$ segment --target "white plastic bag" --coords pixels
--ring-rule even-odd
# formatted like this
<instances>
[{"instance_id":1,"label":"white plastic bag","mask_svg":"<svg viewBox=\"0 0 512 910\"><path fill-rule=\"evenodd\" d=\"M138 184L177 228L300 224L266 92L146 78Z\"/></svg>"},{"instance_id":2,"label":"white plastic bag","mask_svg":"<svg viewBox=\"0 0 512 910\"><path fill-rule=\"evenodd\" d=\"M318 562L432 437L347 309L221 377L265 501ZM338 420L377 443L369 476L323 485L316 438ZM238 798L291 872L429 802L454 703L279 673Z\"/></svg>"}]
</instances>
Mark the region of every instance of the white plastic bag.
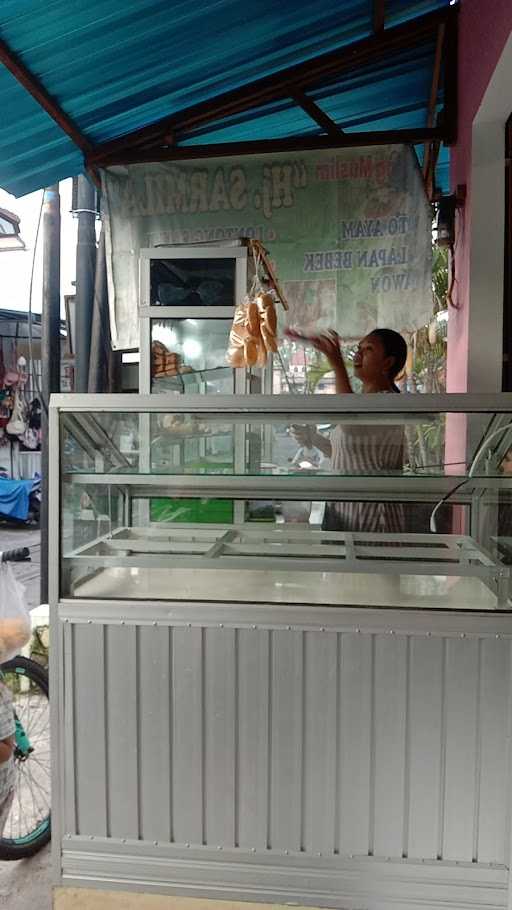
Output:
<instances>
[{"instance_id":1,"label":"white plastic bag","mask_svg":"<svg viewBox=\"0 0 512 910\"><path fill-rule=\"evenodd\" d=\"M26 429L26 425L24 417L24 406L22 398L18 390L17 392L16 390L13 409L11 417L5 429L8 434L12 436L22 436Z\"/></svg>"},{"instance_id":2,"label":"white plastic bag","mask_svg":"<svg viewBox=\"0 0 512 910\"><path fill-rule=\"evenodd\" d=\"M16 578L10 564L0 562L0 663L3 663L16 655L30 639L31 633L31 623L30 614L25 603L25 589Z\"/></svg>"}]
</instances>

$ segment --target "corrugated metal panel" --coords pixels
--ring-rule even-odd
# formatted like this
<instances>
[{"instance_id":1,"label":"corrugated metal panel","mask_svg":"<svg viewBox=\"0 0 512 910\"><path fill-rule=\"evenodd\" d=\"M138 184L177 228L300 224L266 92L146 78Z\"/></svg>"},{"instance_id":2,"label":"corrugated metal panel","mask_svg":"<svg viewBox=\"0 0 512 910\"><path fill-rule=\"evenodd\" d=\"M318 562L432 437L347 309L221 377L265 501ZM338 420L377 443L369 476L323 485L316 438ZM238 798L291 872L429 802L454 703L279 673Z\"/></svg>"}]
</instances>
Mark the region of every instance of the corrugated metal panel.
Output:
<instances>
[{"instance_id":1,"label":"corrugated metal panel","mask_svg":"<svg viewBox=\"0 0 512 910\"><path fill-rule=\"evenodd\" d=\"M415 638L410 644L409 708L408 775L408 803L406 853L412 858L437 859L439 851L439 823L441 775L441 756L443 733L443 640L434 638Z\"/></svg>"},{"instance_id":2,"label":"corrugated metal panel","mask_svg":"<svg viewBox=\"0 0 512 910\"><path fill-rule=\"evenodd\" d=\"M231 850L239 847L260 852L332 856L374 856L380 858L506 863L508 854L508 747L510 703L510 642L500 639L298 629L253 629L81 624L65 629L65 805L62 812L66 833Z\"/></svg>"},{"instance_id":3,"label":"corrugated metal panel","mask_svg":"<svg viewBox=\"0 0 512 910\"><path fill-rule=\"evenodd\" d=\"M374 668L374 701L373 724L374 731L373 786L370 839L370 851L373 855L400 857L404 854L403 845L404 820L407 816L405 800L406 747L407 697L407 640L406 636L378 635L375 639Z\"/></svg>"},{"instance_id":4,"label":"corrugated metal panel","mask_svg":"<svg viewBox=\"0 0 512 910\"><path fill-rule=\"evenodd\" d=\"M170 841L172 837L171 828L171 768L172 764L171 745L171 727L172 707L170 702L172 671L172 631L149 626L139 628L139 741L140 837L145 840Z\"/></svg>"},{"instance_id":5,"label":"corrugated metal panel","mask_svg":"<svg viewBox=\"0 0 512 910\"><path fill-rule=\"evenodd\" d=\"M510 680L510 643L484 640L481 646L481 658L479 703L479 741L477 745L479 753L478 777L475 784L478 789L478 799L475 829L474 855L482 862L493 862L497 856L499 862L507 863L509 853L507 843L508 833L506 819L503 812L503 806L508 800L507 782L508 778L508 745L510 741L510 718L509 687L506 682Z\"/></svg>"},{"instance_id":6,"label":"corrugated metal panel","mask_svg":"<svg viewBox=\"0 0 512 910\"><path fill-rule=\"evenodd\" d=\"M205 792L204 823L204 839L206 843L224 847L233 847L235 843L235 813L236 769L237 760L235 731L237 722L236 705L237 700L236 677L235 630L220 629L205 629L204 636L204 788Z\"/></svg>"},{"instance_id":7,"label":"corrugated metal panel","mask_svg":"<svg viewBox=\"0 0 512 910\"><path fill-rule=\"evenodd\" d=\"M204 662L202 629L173 629L173 652L172 694L171 703L173 728L172 737L172 816L171 829L174 842L204 844L204 774L203 759L204 753L203 672Z\"/></svg>"},{"instance_id":8,"label":"corrugated metal panel","mask_svg":"<svg viewBox=\"0 0 512 910\"><path fill-rule=\"evenodd\" d=\"M321 632L310 632L305 634L303 664L304 683L303 688L303 738L302 749L303 757L302 832L301 847L307 853L319 852L331 856L335 848L337 789L337 765L338 761L336 723L338 692L338 645L337 636Z\"/></svg>"},{"instance_id":9,"label":"corrugated metal panel","mask_svg":"<svg viewBox=\"0 0 512 910\"><path fill-rule=\"evenodd\" d=\"M73 627L72 650L74 691L71 696L73 705L73 725L65 730L66 743L74 742L75 793L74 798L76 817L76 834L100 834L107 837L111 832L107 816L110 797L110 782L108 778L108 763L107 752L112 738L111 717L106 715L104 627L100 625L88 624L80 627ZM66 700L71 693L65 693Z\"/></svg>"},{"instance_id":10,"label":"corrugated metal panel","mask_svg":"<svg viewBox=\"0 0 512 910\"><path fill-rule=\"evenodd\" d=\"M116 838L140 837L140 823L139 814L141 793L139 721L140 715L140 652L137 641L140 629L133 626L113 626L107 629L105 655L107 674L104 698L107 715L106 735L108 775L107 781L108 791L107 805L109 834ZM95 667L92 660L90 666Z\"/></svg>"},{"instance_id":11,"label":"corrugated metal panel","mask_svg":"<svg viewBox=\"0 0 512 910\"><path fill-rule=\"evenodd\" d=\"M475 788L477 769L477 744L480 734L478 705L479 701L480 667L479 642L473 639L455 639L447 642L446 669L446 714L445 727L446 733L444 803L442 854L445 859L471 861L473 857L474 826L477 794Z\"/></svg>"},{"instance_id":12,"label":"corrugated metal panel","mask_svg":"<svg viewBox=\"0 0 512 910\"><path fill-rule=\"evenodd\" d=\"M375 769L373 728L374 708L374 647L373 636L356 633L346 633L341 636L340 651L341 656L338 715L339 733L337 746L338 786L337 802L338 818L338 850L341 855L366 855L370 848L370 817Z\"/></svg>"},{"instance_id":13,"label":"corrugated metal panel","mask_svg":"<svg viewBox=\"0 0 512 910\"><path fill-rule=\"evenodd\" d=\"M370 34L371 28L371 5L365 0L327 0L319 6L303 0L290 4L277 4L272 0L258 0L249 7L234 0L200 0L194 4L164 0L76 0L71 4L65 0L6 0L0 6L0 34L91 142L97 143L126 134L183 108ZM4 68L0 73L0 96L3 130L0 139L0 184L18 196L80 171L82 157L69 139ZM417 111L414 86L404 79L396 87L397 95L374 97L378 79L369 82L367 103L377 120L409 103L412 115ZM450 0L387 0L386 21L389 26L446 5ZM311 127L300 108L290 108L285 119L290 134ZM265 131L253 122L254 135ZM339 102L345 104L344 90L340 88ZM361 108L361 91L355 105ZM421 65L417 77L423 81ZM265 129L275 125L266 121Z\"/></svg>"},{"instance_id":14,"label":"corrugated metal panel","mask_svg":"<svg viewBox=\"0 0 512 910\"><path fill-rule=\"evenodd\" d=\"M237 714L237 795L236 846L262 849L267 848L268 826L269 760L270 678L269 658L270 650L270 632L242 629L237 631L238 641L237 682L238 695Z\"/></svg>"},{"instance_id":15,"label":"corrugated metal panel","mask_svg":"<svg viewBox=\"0 0 512 910\"><path fill-rule=\"evenodd\" d=\"M299 852L303 847L302 838L303 728L303 674L304 632L286 630L271 632L270 671L270 731L269 754L270 776L268 802L268 848Z\"/></svg>"}]
</instances>

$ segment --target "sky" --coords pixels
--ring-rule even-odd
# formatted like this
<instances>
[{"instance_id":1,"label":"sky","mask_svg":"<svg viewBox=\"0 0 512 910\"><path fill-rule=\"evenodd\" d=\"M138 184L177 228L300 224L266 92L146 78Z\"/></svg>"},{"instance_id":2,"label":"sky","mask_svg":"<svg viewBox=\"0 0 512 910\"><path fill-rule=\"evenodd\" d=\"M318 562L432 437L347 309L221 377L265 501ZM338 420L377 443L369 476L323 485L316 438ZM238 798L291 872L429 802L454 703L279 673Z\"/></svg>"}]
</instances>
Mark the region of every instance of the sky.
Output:
<instances>
[{"instance_id":1,"label":"sky","mask_svg":"<svg viewBox=\"0 0 512 910\"><path fill-rule=\"evenodd\" d=\"M25 311L29 310L29 286L37 227L43 192L43 190L18 198L0 189L0 206L18 215L20 219L20 234L26 245L26 251L19 250L0 252L0 274L2 293L1 308ZM64 319L64 295L72 294L74 290L72 283L75 279L76 263L76 244L77 222L70 212L72 181L68 179L60 183L61 209L61 314ZM33 312L40 313L42 301L42 228L39 233L36 255L32 301Z\"/></svg>"}]
</instances>

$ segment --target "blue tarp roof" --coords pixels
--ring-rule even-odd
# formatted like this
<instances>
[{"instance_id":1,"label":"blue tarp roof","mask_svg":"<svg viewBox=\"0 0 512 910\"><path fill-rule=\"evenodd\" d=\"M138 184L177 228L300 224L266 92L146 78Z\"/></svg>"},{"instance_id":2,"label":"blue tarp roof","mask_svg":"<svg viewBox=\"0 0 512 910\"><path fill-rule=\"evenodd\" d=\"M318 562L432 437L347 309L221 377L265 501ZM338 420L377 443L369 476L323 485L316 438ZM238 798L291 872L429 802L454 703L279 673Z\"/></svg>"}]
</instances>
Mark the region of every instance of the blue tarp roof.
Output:
<instances>
[{"instance_id":1,"label":"blue tarp roof","mask_svg":"<svg viewBox=\"0 0 512 910\"><path fill-rule=\"evenodd\" d=\"M0 6L0 36L94 146L124 135L196 104L372 34L372 3L368 0L324 0L318 4L307 0L254 0L250 4L234 0L3 0ZM435 48L431 43L401 51L351 72L344 71L338 80L308 92L320 107L347 132L426 126ZM83 170L83 153L4 66L0 71L1 134L0 139L0 186L19 196ZM321 128L294 102L277 102L203 127L181 142L203 144L322 133ZM449 0L385 0L386 28L449 5ZM443 150L438 172L443 188L447 190L447 152Z\"/></svg>"}]
</instances>

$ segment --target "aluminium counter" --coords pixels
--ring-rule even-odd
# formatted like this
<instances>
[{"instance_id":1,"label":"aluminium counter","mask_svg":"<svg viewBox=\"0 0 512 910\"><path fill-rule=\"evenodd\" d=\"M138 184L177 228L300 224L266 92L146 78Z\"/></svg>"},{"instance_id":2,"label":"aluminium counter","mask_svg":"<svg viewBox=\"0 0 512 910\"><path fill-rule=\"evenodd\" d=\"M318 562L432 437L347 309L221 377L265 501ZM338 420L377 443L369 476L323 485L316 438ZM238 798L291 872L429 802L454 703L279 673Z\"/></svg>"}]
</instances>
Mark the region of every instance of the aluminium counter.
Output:
<instances>
[{"instance_id":1,"label":"aluminium counter","mask_svg":"<svg viewBox=\"0 0 512 910\"><path fill-rule=\"evenodd\" d=\"M52 633L53 851L56 908L183 907L208 900L378 910L400 907L491 908L509 906L511 653L510 577L512 485L503 464L512 442L512 396L349 396L315 397L63 396L51 402L51 613ZM293 465L293 426L309 427L330 439L342 431L352 449L377 448L385 436L403 449L403 471L388 472L381 462L373 471L333 470L330 463ZM342 515L380 516L380 527L322 530L321 515L325 503ZM454 474L444 462L446 436L454 427L466 436L467 460ZM390 506L400 507L400 528L385 527Z\"/></svg>"}]
</instances>

